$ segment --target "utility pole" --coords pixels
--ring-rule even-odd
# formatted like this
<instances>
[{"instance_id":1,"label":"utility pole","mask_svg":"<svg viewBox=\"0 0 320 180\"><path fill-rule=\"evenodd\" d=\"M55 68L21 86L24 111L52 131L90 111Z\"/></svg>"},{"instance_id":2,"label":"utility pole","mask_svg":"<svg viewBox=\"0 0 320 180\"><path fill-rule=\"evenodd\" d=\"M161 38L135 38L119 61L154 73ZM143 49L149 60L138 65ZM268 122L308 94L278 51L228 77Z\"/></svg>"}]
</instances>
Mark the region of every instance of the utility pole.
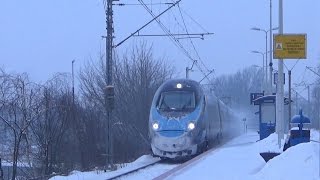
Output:
<instances>
[{"instance_id":1,"label":"utility pole","mask_svg":"<svg viewBox=\"0 0 320 180\"><path fill-rule=\"evenodd\" d=\"M113 11L112 7L113 5L113 1L119 1L117 0L107 0L106 9L106 26L107 24L106 30L107 35L105 36L106 40L106 69L107 85L105 89L105 99L107 114L107 128L106 155L106 168L112 169L113 167L113 149L112 134L110 126L111 125L112 117L112 111L114 107L114 94L113 77L112 79L113 74L112 69L113 71L113 34L114 30L113 23Z\"/></svg>"},{"instance_id":2,"label":"utility pole","mask_svg":"<svg viewBox=\"0 0 320 180\"><path fill-rule=\"evenodd\" d=\"M278 75L276 99L276 110L277 108L276 116L276 131L278 135L278 143L280 149L281 147L281 139L285 138L284 137L284 128L283 130L284 122L284 96L283 71L283 59L279 59L278 62ZM280 35L283 34L283 0L279 0L279 33Z\"/></svg>"},{"instance_id":3,"label":"utility pole","mask_svg":"<svg viewBox=\"0 0 320 180\"><path fill-rule=\"evenodd\" d=\"M272 28L273 30L272 25L272 0L270 0L270 33L269 31L270 35L270 54L269 59L270 57L269 64L269 93L272 94L273 78L272 80L273 69L272 56L273 52L272 45ZM267 59L266 60L267 62Z\"/></svg>"},{"instance_id":4,"label":"utility pole","mask_svg":"<svg viewBox=\"0 0 320 180\"><path fill-rule=\"evenodd\" d=\"M290 132L290 129L291 115L292 117L291 112L291 70L288 70L289 85L289 90L288 88L289 94L289 106L288 113L289 111L288 116L288 129Z\"/></svg>"}]
</instances>

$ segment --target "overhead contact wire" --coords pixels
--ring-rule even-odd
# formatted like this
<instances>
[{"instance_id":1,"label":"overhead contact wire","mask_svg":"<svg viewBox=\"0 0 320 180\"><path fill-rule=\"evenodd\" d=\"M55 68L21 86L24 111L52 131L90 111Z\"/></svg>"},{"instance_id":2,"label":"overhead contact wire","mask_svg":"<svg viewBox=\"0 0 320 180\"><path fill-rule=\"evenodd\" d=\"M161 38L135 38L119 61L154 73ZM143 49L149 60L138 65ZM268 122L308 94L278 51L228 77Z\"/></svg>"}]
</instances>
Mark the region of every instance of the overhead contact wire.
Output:
<instances>
[{"instance_id":1,"label":"overhead contact wire","mask_svg":"<svg viewBox=\"0 0 320 180\"><path fill-rule=\"evenodd\" d=\"M193 61L194 61L194 57L193 59L192 57L189 53L182 45L170 32L163 24L162 22L157 19L155 19L164 32L170 37L171 37L171 39L177 47L179 47L186 56ZM149 9L145 4L143 1L144 0L138 0L149 13L150 14L154 17L155 17L155 16ZM205 75L206 75L203 71L201 72Z\"/></svg>"},{"instance_id":2,"label":"overhead contact wire","mask_svg":"<svg viewBox=\"0 0 320 180\"><path fill-rule=\"evenodd\" d=\"M189 39L196 54L198 58L202 65L203 66L204 66L208 73L209 72L210 72L208 68L206 67L201 58L194 44L192 38L191 40L190 35L188 35ZM189 32L185 22L185 20L182 14L181 9L179 4L178 3L178 8L183 22L185 29L186 33L189 34Z\"/></svg>"}]
</instances>

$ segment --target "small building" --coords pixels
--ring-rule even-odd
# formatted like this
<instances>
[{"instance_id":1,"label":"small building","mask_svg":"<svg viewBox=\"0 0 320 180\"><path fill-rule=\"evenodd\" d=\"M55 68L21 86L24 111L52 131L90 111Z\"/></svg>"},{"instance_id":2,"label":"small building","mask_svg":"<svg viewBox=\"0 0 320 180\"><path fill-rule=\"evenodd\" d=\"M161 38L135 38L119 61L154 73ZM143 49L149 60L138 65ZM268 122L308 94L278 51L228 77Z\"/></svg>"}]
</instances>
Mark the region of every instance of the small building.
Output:
<instances>
[{"instance_id":1,"label":"small building","mask_svg":"<svg viewBox=\"0 0 320 180\"><path fill-rule=\"evenodd\" d=\"M276 95L267 95L265 96L257 97L257 98L253 100L254 105L259 105L259 112L258 110L259 118L259 128L260 140L261 140L267 137L271 134L275 132L276 124ZM284 110L285 117L284 118L285 124L284 122L285 128L285 132L288 132L289 128L288 107L289 102L288 98L284 98L285 107Z\"/></svg>"}]
</instances>

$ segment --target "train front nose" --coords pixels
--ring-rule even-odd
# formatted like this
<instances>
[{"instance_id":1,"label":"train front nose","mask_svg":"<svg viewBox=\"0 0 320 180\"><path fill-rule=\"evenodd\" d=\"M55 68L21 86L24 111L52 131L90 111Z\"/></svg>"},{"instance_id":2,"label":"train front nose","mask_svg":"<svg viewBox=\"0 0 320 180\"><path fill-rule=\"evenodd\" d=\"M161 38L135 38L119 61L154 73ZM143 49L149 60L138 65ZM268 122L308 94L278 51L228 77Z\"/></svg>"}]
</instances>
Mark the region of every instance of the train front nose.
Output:
<instances>
[{"instance_id":1,"label":"train front nose","mask_svg":"<svg viewBox=\"0 0 320 180\"><path fill-rule=\"evenodd\" d=\"M155 144L156 148L157 148L164 151L168 151L172 152L181 151L185 149L190 146L191 142L190 138L188 137L186 132L177 130L178 131L169 130L171 131L161 131L156 133L154 138L153 139L153 144Z\"/></svg>"},{"instance_id":2,"label":"train front nose","mask_svg":"<svg viewBox=\"0 0 320 180\"><path fill-rule=\"evenodd\" d=\"M152 149L154 154L161 157L175 158L180 156L184 156L191 155L195 154L197 150L197 146L194 142L193 144L193 139L189 136L189 132L184 131L180 130L168 130L164 131L160 131L155 133L151 143L152 145Z\"/></svg>"}]
</instances>

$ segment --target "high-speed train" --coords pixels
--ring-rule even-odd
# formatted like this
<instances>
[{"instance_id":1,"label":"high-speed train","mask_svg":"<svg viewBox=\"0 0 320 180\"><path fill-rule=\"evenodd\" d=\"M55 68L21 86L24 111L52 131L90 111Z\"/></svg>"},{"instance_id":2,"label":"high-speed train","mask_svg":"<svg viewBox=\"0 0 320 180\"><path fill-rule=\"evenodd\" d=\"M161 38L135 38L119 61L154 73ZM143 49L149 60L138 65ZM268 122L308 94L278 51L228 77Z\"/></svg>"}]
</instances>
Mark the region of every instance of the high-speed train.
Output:
<instances>
[{"instance_id":1,"label":"high-speed train","mask_svg":"<svg viewBox=\"0 0 320 180\"><path fill-rule=\"evenodd\" d=\"M188 79L175 79L171 80L168 80L159 87L154 96L150 111L149 122L149 135L152 152L154 156L173 159L186 157L201 153L221 139L222 136L229 136L228 132L232 132L234 134L239 131L240 125L236 125L240 122L232 111L214 96L213 92L205 91L198 82Z\"/></svg>"}]
</instances>

